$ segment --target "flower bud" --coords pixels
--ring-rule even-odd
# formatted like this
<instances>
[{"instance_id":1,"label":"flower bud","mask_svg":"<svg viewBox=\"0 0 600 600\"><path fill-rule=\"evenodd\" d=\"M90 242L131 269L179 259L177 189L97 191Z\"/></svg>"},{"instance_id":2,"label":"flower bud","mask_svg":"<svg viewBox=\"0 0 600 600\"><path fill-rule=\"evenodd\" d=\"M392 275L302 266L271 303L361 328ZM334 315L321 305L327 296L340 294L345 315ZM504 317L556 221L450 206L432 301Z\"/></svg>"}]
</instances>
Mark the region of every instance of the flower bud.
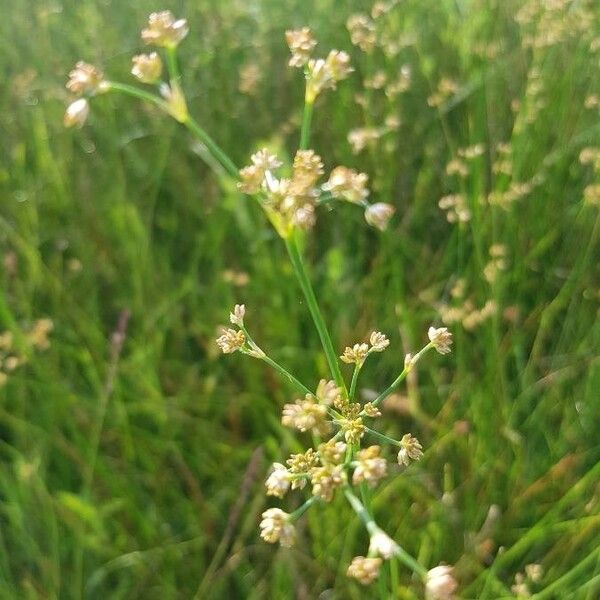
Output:
<instances>
[{"instance_id":1,"label":"flower bud","mask_svg":"<svg viewBox=\"0 0 600 600\"><path fill-rule=\"evenodd\" d=\"M365 219L368 224L382 231L386 229L388 222L395 212L395 208L391 205L386 203L376 203L367 207L365 211Z\"/></svg>"},{"instance_id":2,"label":"flower bud","mask_svg":"<svg viewBox=\"0 0 600 600\"><path fill-rule=\"evenodd\" d=\"M131 74L143 83L152 84L157 82L161 75L162 71L162 62L160 56L155 52L148 54L143 54L137 55L132 58L133 65L131 70Z\"/></svg>"},{"instance_id":3,"label":"flower bud","mask_svg":"<svg viewBox=\"0 0 600 600\"><path fill-rule=\"evenodd\" d=\"M69 128L75 126L82 127L89 115L89 104L86 98L81 98L71 103L66 109L63 122L65 127Z\"/></svg>"}]
</instances>

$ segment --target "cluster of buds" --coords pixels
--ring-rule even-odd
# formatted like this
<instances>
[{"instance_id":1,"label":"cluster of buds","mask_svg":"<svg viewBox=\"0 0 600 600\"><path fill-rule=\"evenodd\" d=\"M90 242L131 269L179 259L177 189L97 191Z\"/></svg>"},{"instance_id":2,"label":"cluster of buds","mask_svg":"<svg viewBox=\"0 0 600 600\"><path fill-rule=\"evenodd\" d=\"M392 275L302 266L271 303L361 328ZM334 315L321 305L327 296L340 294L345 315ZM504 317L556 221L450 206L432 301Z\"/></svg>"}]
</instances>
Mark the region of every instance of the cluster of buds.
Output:
<instances>
[{"instance_id":1,"label":"cluster of buds","mask_svg":"<svg viewBox=\"0 0 600 600\"><path fill-rule=\"evenodd\" d=\"M370 336L369 343L359 343L355 344L351 347L346 347L343 354L340 357L343 362L350 364L355 364L360 367L371 353L376 352L382 352L389 346L390 342L386 335L375 330Z\"/></svg>"},{"instance_id":2,"label":"cluster of buds","mask_svg":"<svg viewBox=\"0 0 600 600\"><path fill-rule=\"evenodd\" d=\"M312 58L312 52L317 43L308 27L297 30L286 31L286 40L291 53L289 65L298 68L304 68L307 81L305 98L307 103L312 104L321 92L328 89L335 89L339 81L346 79L353 70L350 64L350 57L345 51L331 50L326 58Z\"/></svg>"},{"instance_id":3,"label":"cluster of buds","mask_svg":"<svg viewBox=\"0 0 600 600\"><path fill-rule=\"evenodd\" d=\"M111 83L106 80L101 70L83 61L79 61L70 73L66 87L68 91L78 97L67 107L64 117L65 127L82 126L87 119L90 111L89 98L97 94L111 89ZM135 79L144 84L160 84L159 91L162 97L164 109L179 122L184 122L188 116L185 98L176 77L169 83L160 82L163 69L163 63L159 54L155 51L133 56L131 73ZM146 44L172 52L186 36L189 30L186 19L176 19L169 10L150 14L147 25L141 32L141 39Z\"/></svg>"},{"instance_id":4,"label":"cluster of buds","mask_svg":"<svg viewBox=\"0 0 600 600\"><path fill-rule=\"evenodd\" d=\"M66 84L67 90L77 98L70 103L67 108L64 117L64 123L65 127L82 126L89 116L89 102L88 98L92 96L107 90L107 83L101 70L90 64L79 60L69 74L69 78Z\"/></svg>"},{"instance_id":5,"label":"cluster of buds","mask_svg":"<svg viewBox=\"0 0 600 600\"><path fill-rule=\"evenodd\" d=\"M265 482L266 495L282 499L292 490L311 489L311 496L299 510L289 514L278 508L269 508L264 512L260 523L261 537L270 544L278 542L283 546L291 546L296 540L295 522L306 509L315 502L331 502L337 493L343 493L353 508L364 521L367 511L353 492L354 487L364 485L374 487L388 475L389 468L382 445L362 444L371 434L398 449L397 464L405 467L423 457L422 444L408 432L398 442L367 427L366 420L381 416L377 405L387 397L389 389L372 402L363 404L355 400L355 379L369 354L383 352L391 344L386 335L376 330L369 337L369 342L347 347L341 357L342 361L355 364L355 376L349 393L332 380L321 379L312 393L270 358L265 359L307 392L302 397L284 405L281 421L283 425L312 435L313 445L303 452L290 455L285 461L274 462ZM366 585L376 580L383 561L402 554L398 545L370 518L365 524L370 535L368 556L356 556L348 567L347 575ZM239 329L228 329L217 341L223 352L228 353L238 350L251 355L257 349L244 324L245 310L243 305L236 305L230 316L231 323ZM451 335L446 328L430 328L428 333L429 342L421 351L407 359L412 366L425 351L434 348L442 354L450 350ZM431 595L448 586L448 573L434 570L427 583L431 598L444 597ZM278 166L278 161L264 150L253 157L253 165L264 170ZM327 441L319 441L327 436Z\"/></svg>"},{"instance_id":6,"label":"cluster of buds","mask_svg":"<svg viewBox=\"0 0 600 600\"><path fill-rule=\"evenodd\" d=\"M234 309L230 314L230 323L238 328L224 328L220 336L216 339L216 343L224 354L230 354L239 351L252 357L261 359L265 357L265 354L250 337L245 330L244 325L245 305L235 305Z\"/></svg>"},{"instance_id":7,"label":"cluster of buds","mask_svg":"<svg viewBox=\"0 0 600 600\"><path fill-rule=\"evenodd\" d=\"M342 166L334 168L327 182L318 187L317 183L324 172L322 158L312 150L298 150L294 158L290 176L277 178L275 171L284 164L265 147L251 156L251 164L240 169L238 189L244 193L258 196L265 211L276 230L283 238L287 238L295 228L309 229L314 226L316 219L316 208L326 193L329 197L365 205L365 220L371 225L381 230L385 228L395 209L390 205L382 202L370 205L366 202L369 191L366 186L368 179L367 175Z\"/></svg>"},{"instance_id":8,"label":"cluster of buds","mask_svg":"<svg viewBox=\"0 0 600 600\"><path fill-rule=\"evenodd\" d=\"M338 166L331 171L328 181L319 186L316 184L324 172L322 158L312 150L298 150L294 158L290 177L277 177L275 171L284 164L265 147L251 156L251 164L240 169L238 189L244 193L258 196L265 211L273 225L281 237L287 238L295 228L309 229L314 226L316 219L315 211L320 202L326 197L348 201L365 207L365 219L369 225L383 231L396 210L392 205L385 203L369 204L366 200L369 194L367 186L368 176L346 167Z\"/></svg>"}]
</instances>

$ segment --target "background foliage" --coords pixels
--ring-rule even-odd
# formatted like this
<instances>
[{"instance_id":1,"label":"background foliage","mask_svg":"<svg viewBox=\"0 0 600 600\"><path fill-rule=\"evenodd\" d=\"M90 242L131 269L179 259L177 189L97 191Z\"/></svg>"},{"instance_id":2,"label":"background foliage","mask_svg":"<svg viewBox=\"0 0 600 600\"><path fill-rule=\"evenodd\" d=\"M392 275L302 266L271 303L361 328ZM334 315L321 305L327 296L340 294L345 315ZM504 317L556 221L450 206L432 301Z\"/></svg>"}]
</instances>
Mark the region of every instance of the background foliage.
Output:
<instances>
[{"instance_id":1,"label":"background foliage","mask_svg":"<svg viewBox=\"0 0 600 600\"><path fill-rule=\"evenodd\" d=\"M356 72L333 93L319 99L312 142L328 168L341 163L370 173L373 199L394 203L398 214L384 235L368 228L352 205L322 214L307 244L315 286L339 349L378 328L391 336L392 348L364 368L364 393L383 389L400 369L405 352L421 347L428 324L451 320L456 352L446 358L429 356L385 412L383 428L394 437L411 430L427 448L423 461L389 477L373 502L381 524L426 565L455 564L463 598L511 598L515 575L531 563L541 563L545 575L529 588L536 598L597 598L600 594L600 441L598 192L600 8L594 0L403 0L378 20L379 47L369 55L352 46L344 23L352 12L370 12L370 3L315 0L133 3L110 0L36 0L13 3L0 20L0 170L1 328L14 337L2 360L6 379L0 393L0 598L366 598L372 593L345 579L347 563L366 546L360 526L343 502L310 510L296 550L279 550L258 540L257 519L265 504L263 481L270 461L282 459L298 443L279 427L279 411L292 390L257 360L219 356L213 338L234 302L245 302L255 339L302 379L315 382L327 372L316 334L280 244L257 209L208 172L200 149L178 125L130 99L110 95L95 99L89 124L81 132L62 129L65 74L79 58L102 66L113 79L127 79L130 57L141 48L137 35L149 12L165 7L189 19L192 32L181 48L190 109L239 165L264 141L294 155L303 81L287 64L284 29L309 24L324 51L334 47L351 51ZM347 140L350 129L381 126L390 115L401 124L355 156ZM461 193L472 218L464 223L449 223L437 202L442 196ZM54 322L49 349L37 349L30 331L40 317ZM447 163L478 143L484 154L464 161L467 175L447 175ZM405 572L398 598L419 598L422 588ZM385 94L404 64L411 69L406 91ZM130 316L120 357L113 334L125 310ZM438 102L433 97L444 77L457 85ZM489 247L500 244L506 253L494 271ZM596 147L596 164L582 164L580 153ZM382 89L364 87L375 76L386 79ZM18 368L5 361L9 355L22 358Z\"/></svg>"}]
</instances>

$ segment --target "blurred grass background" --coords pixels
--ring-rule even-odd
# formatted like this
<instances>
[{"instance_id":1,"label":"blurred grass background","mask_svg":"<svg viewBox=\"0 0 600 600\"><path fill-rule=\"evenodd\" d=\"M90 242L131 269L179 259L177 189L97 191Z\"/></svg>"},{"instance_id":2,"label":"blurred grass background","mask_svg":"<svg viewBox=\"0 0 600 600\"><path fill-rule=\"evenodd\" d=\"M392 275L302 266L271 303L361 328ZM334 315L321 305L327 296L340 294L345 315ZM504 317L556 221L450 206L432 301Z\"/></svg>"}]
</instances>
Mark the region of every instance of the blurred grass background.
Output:
<instances>
[{"instance_id":1,"label":"blurred grass background","mask_svg":"<svg viewBox=\"0 0 600 600\"><path fill-rule=\"evenodd\" d=\"M423 442L426 458L403 473L393 472L373 500L379 523L426 565L455 564L463 598L516 598L515 579L530 563L543 566L543 578L527 584L534 598L600 598L600 361L598 215L600 172L600 6L593 0L403 0L376 19L378 46L368 54L352 46L345 23L352 13L370 14L372 3L317 0L124 3L113 0L24 0L5 6L0 24L0 173L1 331L3 385L0 392L0 597L8 599L128 598L369 598L378 593L345 579L350 557L364 552L368 540L342 498L307 513L297 548L285 551L259 541L256 522L267 504L262 483L270 462L283 459L299 443L279 426L280 408L293 392L268 368L242 356L219 356L213 338L234 302L246 302L250 327L258 342L304 381L314 383L327 372L317 337L281 244L254 205L223 187L201 160L202 149L179 126L139 103L112 95L95 98L89 123L81 132L62 129L66 75L77 59L100 65L112 79L127 80L131 56L142 48L137 35L150 11L167 8L190 21L191 33L181 47L184 83L194 115L240 166L265 141L294 155L303 89L300 73L288 68L284 29L309 25L317 38L321 55L335 47L351 52L356 73L318 101L312 143L329 169L340 163L370 173L373 200L394 203L398 215L383 235L367 227L352 205L322 213L307 246L316 290L339 350L378 328L391 336L392 348L364 368L362 387L381 391L400 370L405 352L421 347L429 323L448 324L456 339L449 357L429 356L384 413L382 429L396 438L409 430ZM356 155L346 137L351 130L385 126L391 129ZM450 223L437 201L458 193L465 221ZM404 572L397 598L422 598L421 585ZM44 320L51 319L50 346L44 350ZM281 505L290 510L302 500L297 492ZM126 332L121 353L114 332Z\"/></svg>"}]
</instances>

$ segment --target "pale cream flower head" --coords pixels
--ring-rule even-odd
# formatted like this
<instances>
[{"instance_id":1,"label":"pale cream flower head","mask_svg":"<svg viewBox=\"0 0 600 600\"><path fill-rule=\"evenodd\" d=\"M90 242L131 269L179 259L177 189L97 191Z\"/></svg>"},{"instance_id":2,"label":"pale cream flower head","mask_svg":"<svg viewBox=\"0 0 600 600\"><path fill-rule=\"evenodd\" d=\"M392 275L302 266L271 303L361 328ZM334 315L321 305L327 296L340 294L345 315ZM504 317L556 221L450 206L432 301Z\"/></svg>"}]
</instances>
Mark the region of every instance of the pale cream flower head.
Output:
<instances>
[{"instance_id":1,"label":"pale cream flower head","mask_svg":"<svg viewBox=\"0 0 600 600\"><path fill-rule=\"evenodd\" d=\"M453 570L451 566L445 565L440 565L428 571L426 578L425 592L426 600L451 600L455 597L455 593L458 587L457 583L453 576Z\"/></svg>"},{"instance_id":2,"label":"pale cream flower head","mask_svg":"<svg viewBox=\"0 0 600 600\"><path fill-rule=\"evenodd\" d=\"M155 12L149 15L147 28L141 30L141 37L144 43L167 48L174 48L187 36L189 29L186 19L175 19L170 10Z\"/></svg>"},{"instance_id":3,"label":"pale cream flower head","mask_svg":"<svg viewBox=\"0 0 600 600\"><path fill-rule=\"evenodd\" d=\"M292 55L289 61L289 66L299 68L307 64L310 58L312 51L317 43L312 34L311 30L307 26L297 30L289 30L285 32L286 41Z\"/></svg>"},{"instance_id":4,"label":"pale cream flower head","mask_svg":"<svg viewBox=\"0 0 600 600\"><path fill-rule=\"evenodd\" d=\"M369 549L369 554L376 554L380 556L384 559L390 559L396 553L398 546L394 540L383 531L379 529L371 535Z\"/></svg>"},{"instance_id":5,"label":"pale cream flower head","mask_svg":"<svg viewBox=\"0 0 600 600\"><path fill-rule=\"evenodd\" d=\"M423 457L422 446L417 438L414 437L409 433L403 436L400 442L401 448L398 454L397 458L400 465L408 466L411 461L418 461Z\"/></svg>"},{"instance_id":6,"label":"pale cream flower head","mask_svg":"<svg viewBox=\"0 0 600 600\"><path fill-rule=\"evenodd\" d=\"M329 191L334 197L344 199L353 203L361 203L368 197L369 191L366 186L368 181L368 176L364 173L359 173L352 169L343 166L339 166L334 168L330 174L329 179L321 188L325 191Z\"/></svg>"},{"instance_id":7,"label":"pale cream flower head","mask_svg":"<svg viewBox=\"0 0 600 600\"><path fill-rule=\"evenodd\" d=\"M131 74L142 83L153 84L159 80L162 72L162 62L160 56L155 52L148 54L141 54L137 55L132 58L132 64Z\"/></svg>"},{"instance_id":8,"label":"pale cream flower head","mask_svg":"<svg viewBox=\"0 0 600 600\"><path fill-rule=\"evenodd\" d=\"M386 335L378 331L374 331L370 336L371 350L375 352L383 352L390 344L389 340Z\"/></svg>"},{"instance_id":9,"label":"pale cream flower head","mask_svg":"<svg viewBox=\"0 0 600 600\"><path fill-rule=\"evenodd\" d=\"M357 485L364 481L372 487L376 485L387 473L387 463L385 459L380 456L380 446L374 445L362 450L357 453L357 465L354 470L352 481L353 485Z\"/></svg>"},{"instance_id":10,"label":"pale cream flower head","mask_svg":"<svg viewBox=\"0 0 600 600\"><path fill-rule=\"evenodd\" d=\"M262 519L260 526L262 539L269 543L276 543L278 540L283 547L291 547L295 544L296 534L295 527L289 519L290 515L279 508L270 508L262 513Z\"/></svg>"},{"instance_id":11,"label":"pale cream flower head","mask_svg":"<svg viewBox=\"0 0 600 600\"><path fill-rule=\"evenodd\" d=\"M347 571L347 575L357 580L364 585L370 585L378 576L382 561L381 557L367 558L357 555L352 561Z\"/></svg>"},{"instance_id":12,"label":"pale cream flower head","mask_svg":"<svg viewBox=\"0 0 600 600\"><path fill-rule=\"evenodd\" d=\"M452 335L446 327L438 328L430 327L428 331L428 336L433 346L439 354L447 354L451 352L452 339Z\"/></svg>"},{"instance_id":13,"label":"pale cream flower head","mask_svg":"<svg viewBox=\"0 0 600 600\"><path fill-rule=\"evenodd\" d=\"M104 78L103 72L93 65L79 60L69 74L69 79L66 85L68 91L78 96L87 95L93 95L107 90L107 84Z\"/></svg>"},{"instance_id":14,"label":"pale cream flower head","mask_svg":"<svg viewBox=\"0 0 600 600\"><path fill-rule=\"evenodd\" d=\"M386 229L389 221L395 212L395 208L391 204L385 203L376 203L368 206L365 211L365 219L368 224L382 231Z\"/></svg>"},{"instance_id":15,"label":"pale cream flower head","mask_svg":"<svg viewBox=\"0 0 600 600\"><path fill-rule=\"evenodd\" d=\"M360 344L356 344L352 347L346 347L343 354L340 357L342 361L348 364L355 364L359 366L363 364L369 352L369 346L365 342Z\"/></svg>"},{"instance_id":16,"label":"pale cream flower head","mask_svg":"<svg viewBox=\"0 0 600 600\"><path fill-rule=\"evenodd\" d=\"M216 343L224 354L229 354L241 350L244 346L246 340L244 332L240 330L227 329L216 339Z\"/></svg>"},{"instance_id":17,"label":"pale cream flower head","mask_svg":"<svg viewBox=\"0 0 600 600\"><path fill-rule=\"evenodd\" d=\"M290 487L291 480L289 471L287 470L285 466L279 463L273 463L273 469L265 483L267 495L282 498L284 497Z\"/></svg>"},{"instance_id":18,"label":"pale cream flower head","mask_svg":"<svg viewBox=\"0 0 600 600\"><path fill-rule=\"evenodd\" d=\"M232 312L230 313L229 318L231 323L240 327L244 327L244 318L246 309L244 304L236 304Z\"/></svg>"},{"instance_id":19,"label":"pale cream flower head","mask_svg":"<svg viewBox=\"0 0 600 600\"><path fill-rule=\"evenodd\" d=\"M331 50L326 59L312 59L308 61L307 70L306 101L311 104L321 92L328 89L335 90L338 82L346 78L353 70L350 64L350 56L344 51Z\"/></svg>"},{"instance_id":20,"label":"pale cream flower head","mask_svg":"<svg viewBox=\"0 0 600 600\"><path fill-rule=\"evenodd\" d=\"M65 127L69 128L75 126L82 127L89 115L89 101L85 98L79 98L70 104L65 111L63 122Z\"/></svg>"}]
</instances>

